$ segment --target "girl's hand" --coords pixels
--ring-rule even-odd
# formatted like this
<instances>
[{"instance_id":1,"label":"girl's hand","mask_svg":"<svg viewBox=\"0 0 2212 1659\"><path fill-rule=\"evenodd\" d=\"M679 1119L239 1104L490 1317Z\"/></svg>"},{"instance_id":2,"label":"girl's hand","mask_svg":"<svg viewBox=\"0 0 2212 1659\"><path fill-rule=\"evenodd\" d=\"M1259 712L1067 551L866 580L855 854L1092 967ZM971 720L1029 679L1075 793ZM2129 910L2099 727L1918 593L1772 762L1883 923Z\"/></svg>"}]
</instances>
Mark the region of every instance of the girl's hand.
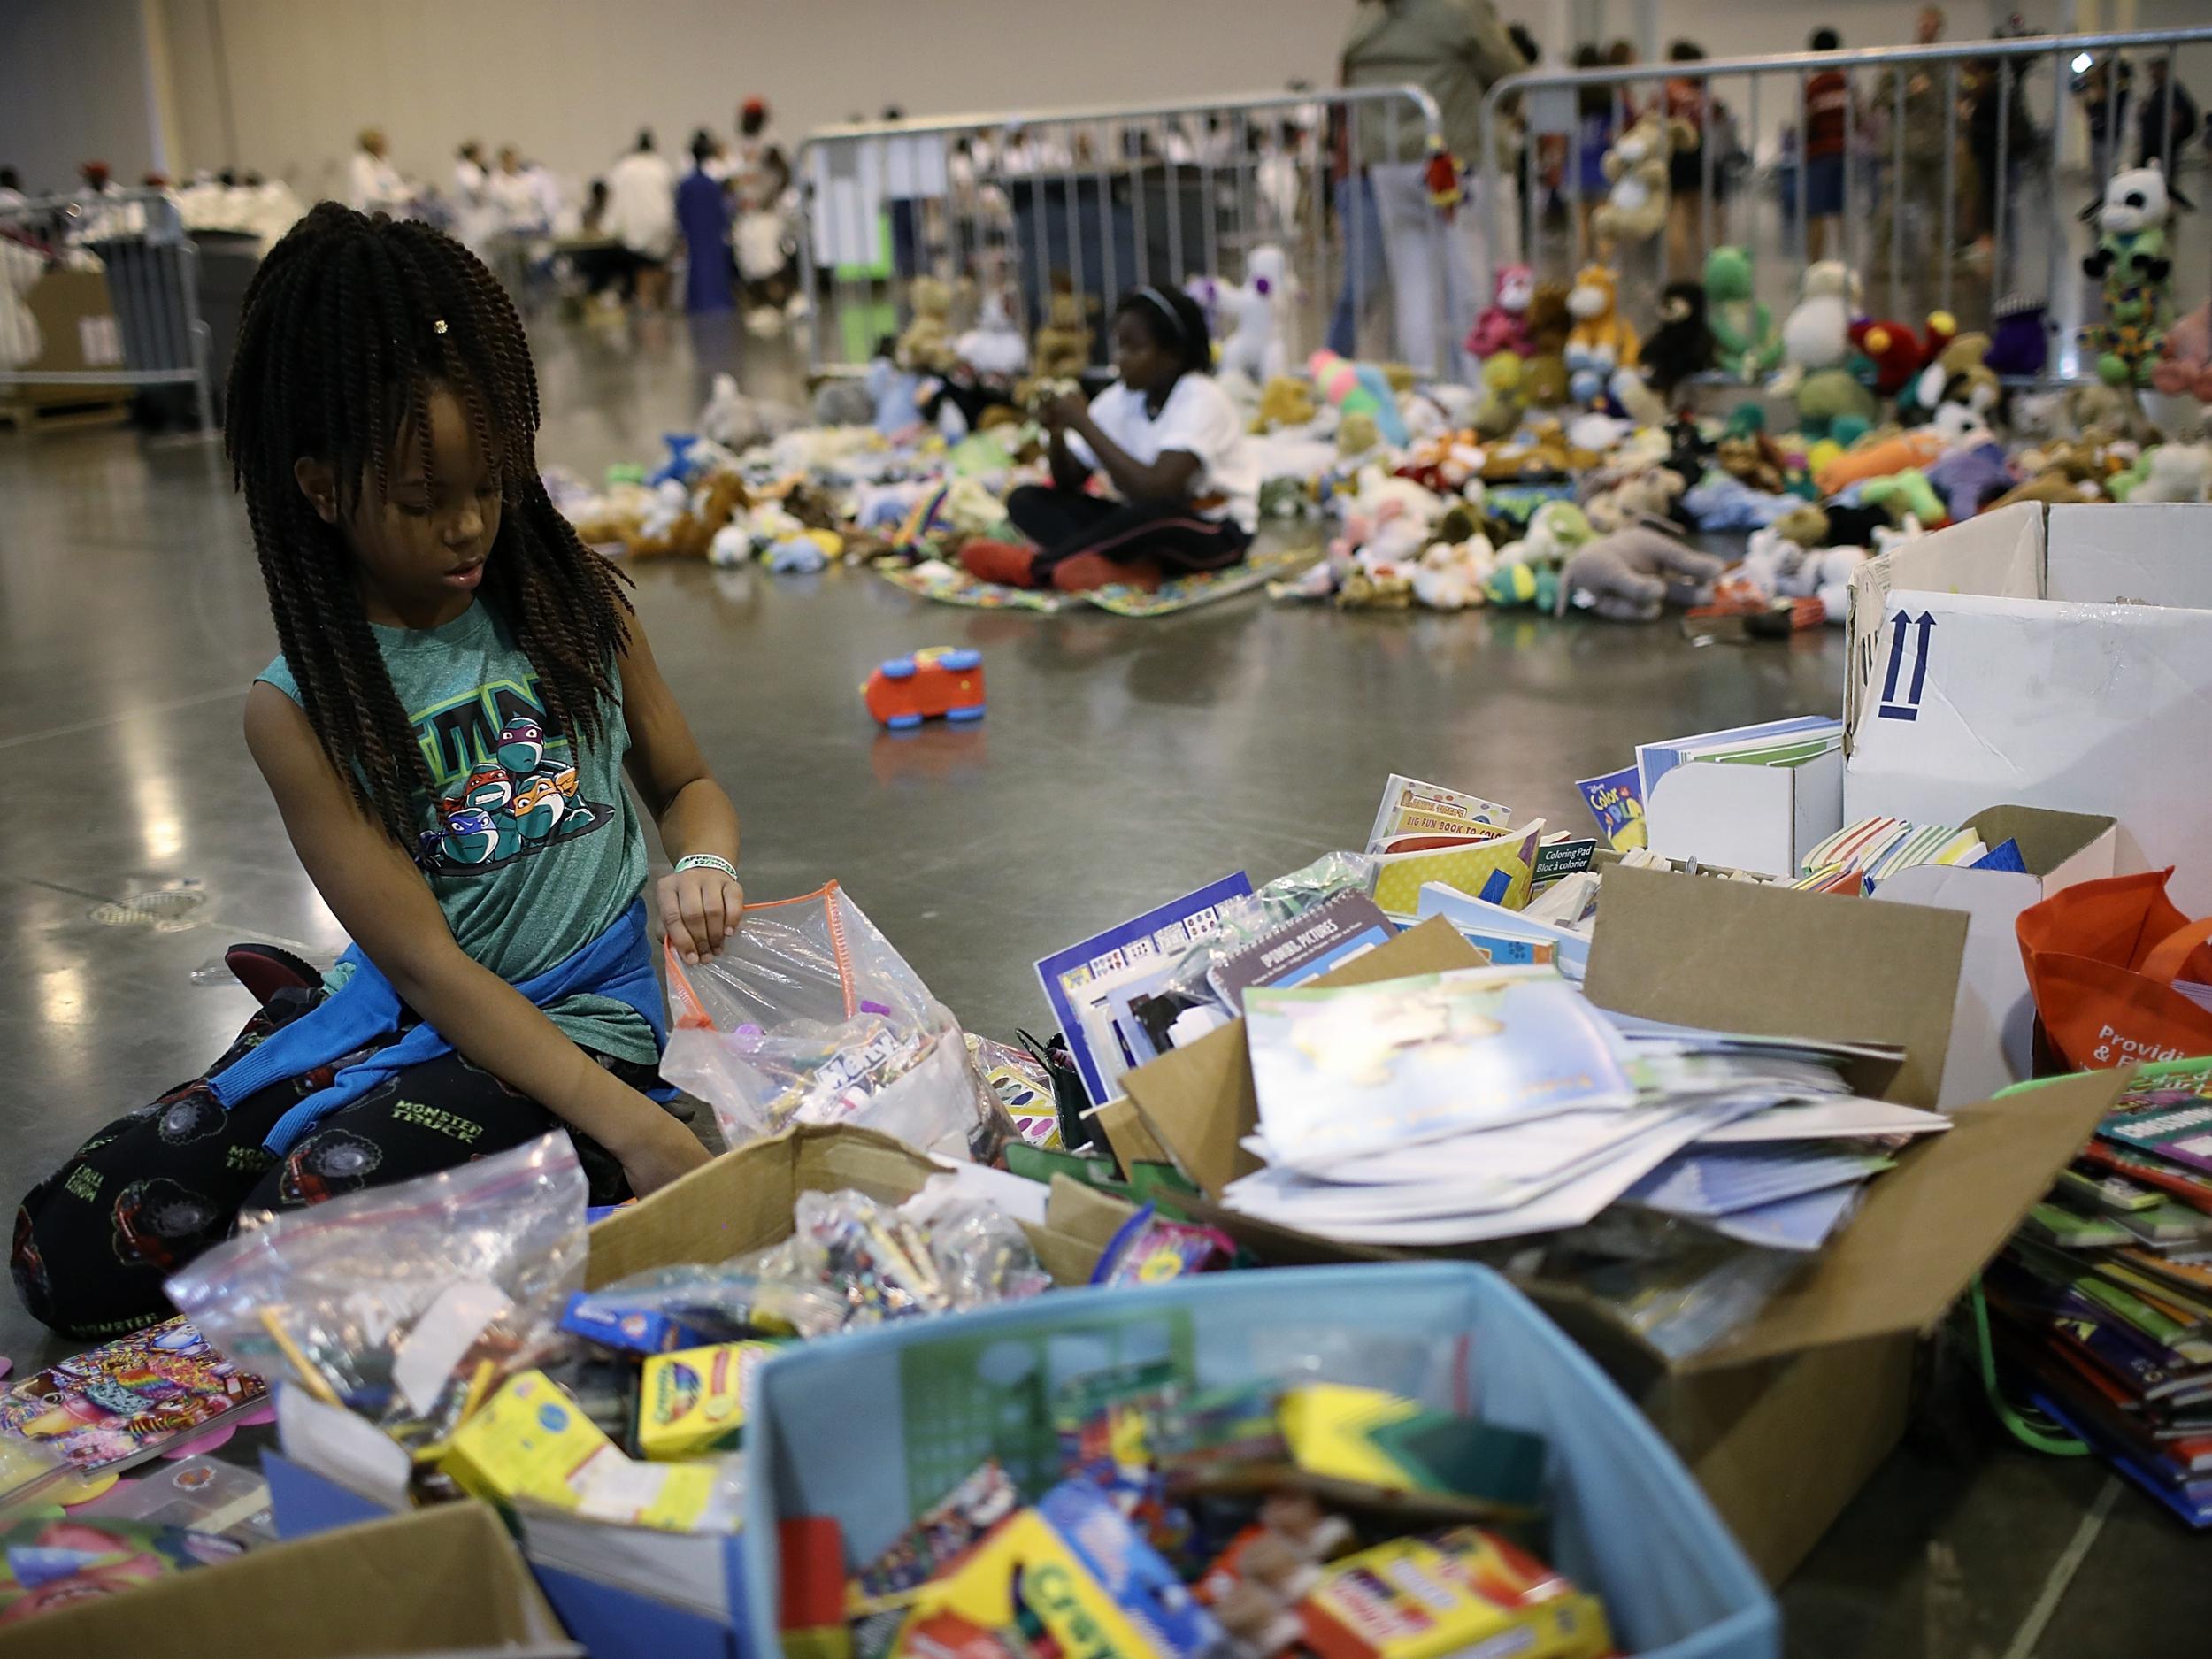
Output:
<instances>
[{"instance_id":1,"label":"girl's hand","mask_svg":"<svg viewBox=\"0 0 2212 1659\"><path fill-rule=\"evenodd\" d=\"M1057 434L1076 427L1087 413L1088 406L1080 397L1071 394L1064 394L1048 401L1040 412L1040 420L1048 431Z\"/></svg>"},{"instance_id":2,"label":"girl's hand","mask_svg":"<svg viewBox=\"0 0 2212 1659\"><path fill-rule=\"evenodd\" d=\"M745 895L741 883L709 865L675 872L660 879L657 890L660 915L668 940L686 964L696 965L716 953L739 930Z\"/></svg>"},{"instance_id":3,"label":"girl's hand","mask_svg":"<svg viewBox=\"0 0 2212 1659\"><path fill-rule=\"evenodd\" d=\"M621 1164L634 1194L641 1199L690 1171L710 1162L710 1156L686 1125L649 1100L638 1097L647 1110L632 1115L639 1128L635 1138L607 1147Z\"/></svg>"}]
</instances>

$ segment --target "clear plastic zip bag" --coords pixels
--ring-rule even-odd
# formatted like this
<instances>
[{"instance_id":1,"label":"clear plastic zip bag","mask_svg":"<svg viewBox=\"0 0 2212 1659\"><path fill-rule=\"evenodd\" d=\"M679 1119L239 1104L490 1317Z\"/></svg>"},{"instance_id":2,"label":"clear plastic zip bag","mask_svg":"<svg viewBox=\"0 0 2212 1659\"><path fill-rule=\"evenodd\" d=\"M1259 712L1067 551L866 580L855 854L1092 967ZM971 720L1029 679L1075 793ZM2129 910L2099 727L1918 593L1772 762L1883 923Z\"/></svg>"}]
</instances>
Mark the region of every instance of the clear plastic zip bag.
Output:
<instances>
[{"instance_id":1,"label":"clear plastic zip bag","mask_svg":"<svg viewBox=\"0 0 2212 1659\"><path fill-rule=\"evenodd\" d=\"M850 1123L887 1133L918 1148L952 1156L989 1159L1013 1130L977 1072L959 1025L837 882L806 895L746 907L741 926L714 959L688 967L666 952L668 992L674 1027L660 1068L663 1077L711 1104L725 1140L733 1147L803 1124Z\"/></svg>"},{"instance_id":2,"label":"clear plastic zip bag","mask_svg":"<svg viewBox=\"0 0 2212 1659\"><path fill-rule=\"evenodd\" d=\"M568 1133L557 1132L510 1150L416 1179L347 1194L304 1210L280 1212L204 1254L165 1284L171 1300L216 1347L242 1367L265 1378L291 1379L318 1399L355 1410L410 1446L439 1440L507 1376L534 1365L565 1342L555 1326L570 1293L581 1288L586 1254L587 1182Z\"/></svg>"}]
</instances>

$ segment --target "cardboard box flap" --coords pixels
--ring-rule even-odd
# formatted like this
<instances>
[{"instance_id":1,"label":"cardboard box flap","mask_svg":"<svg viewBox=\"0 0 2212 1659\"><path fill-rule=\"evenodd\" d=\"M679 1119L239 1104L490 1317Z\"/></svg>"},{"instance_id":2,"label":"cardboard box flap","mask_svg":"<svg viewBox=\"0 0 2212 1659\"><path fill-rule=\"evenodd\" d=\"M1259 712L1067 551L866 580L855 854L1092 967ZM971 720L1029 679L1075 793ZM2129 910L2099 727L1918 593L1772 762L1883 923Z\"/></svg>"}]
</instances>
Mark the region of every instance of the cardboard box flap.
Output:
<instances>
[{"instance_id":1,"label":"cardboard box flap","mask_svg":"<svg viewBox=\"0 0 2212 1659\"><path fill-rule=\"evenodd\" d=\"M503 1526L488 1507L465 1501L267 1547L228 1563L150 1582L121 1596L98 1599L9 1628L4 1646L11 1659L77 1659L89 1654L159 1653L170 1659L238 1659L239 1655L283 1654L289 1659L351 1659L357 1655L577 1654L581 1651L566 1639Z\"/></svg>"},{"instance_id":2,"label":"cardboard box flap","mask_svg":"<svg viewBox=\"0 0 2212 1659\"><path fill-rule=\"evenodd\" d=\"M1215 1199L1229 1182L1261 1166L1239 1143L1257 1125L1256 1108L1243 1021L1239 1020L1124 1075L1123 1084L1155 1141L1170 1154L1184 1174ZM1367 984L1485 964L1485 958L1443 918L1434 917L1312 982L1323 986Z\"/></svg>"},{"instance_id":3,"label":"cardboard box flap","mask_svg":"<svg viewBox=\"0 0 2212 1659\"><path fill-rule=\"evenodd\" d=\"M1125 1098L1108 1102L1087 1114L1105 1135L1109 1147L1125 1176L1131 1174L1136 1163L1169 1163L1170 1156L1150 1133L1133 1102Z\"/></svg>"},{"instance_id":4,"label":"cardboard box flap","mask_svg":"<svg viewBox=\"0 0 2212 1659\"><path fill-rule=\"evenodd\" d=\"M2069 812L2018 805L2001 805L1978 812L1969 822L1987 847L1993 849L2008 840L2016 842L2028 874L2040 878L2049 875L2115 827L2117 821L2109 816Z\"/></svg>"},{"instance_id":5,"label":"cardboard box flap","mask_svg":"<svg viewBox=\"0 0 2212 1659\"><path fill-rule=\"evenodd\" d=\"M1871 1180L1861 1209L1806 1271L1778 1294L1734 1340L1700 1355L1681 1369L1709 1371L1871 1336L1922 1331L1935 1322L2003 1245L2056 1175L2089 1140L2126 1083L2124 1073L2101 1072L2069 1078L1959 1110L1952 1129L1906 1152L1896 1168Z\"/></svg>"},{"instance_id":6,"label":"cardboard box flap","mask_svg":"<svg viewBox=\"0 0 2212 1659\"><path fill-rule=\"evenodd\" d=\"M2056 603L2082 603L2212 609L2212 566L2202 555L2208 512L2202 503L2131 501L2123 503L2055 503L2048 511L2044 582L2039 595Z\"/></svg>"},{"instance_id":7,"label":"cardboard box flap","mask_svg":"<svg viewBox=\"0 0 2212 1659\"><path fill-rule=\"evenodd\" d=\"M1862 900L1751 884L1704 880L1664 871L1616 866L1605 872L1585 991L1600 1006L1657 1020L1743 1033L1901 1044L1907 1059L1887 1077L1861 1067L1850 1074L1855 1087L1902 1103L1927 1108L1938 1100L1968 925L1960 913L1902 904L1873 906Z\"/></svg>"},{"instance_id":8,"label":"cardboard box flap","mask_svg":"<svg viewBox=\"0 0 2212 1659\"><path fill-rule=\"evenodd\" d=\"M714 1263L780 1242L790 1232L793 1207L800 1192L854 1188L882 1202L901 1202L944 1166L890 1135L849 1125L802 1125L725 1154L591 1228L585 1284L594 1289L644 1270L680 1263Z\"/></svg>"}]
</instances>

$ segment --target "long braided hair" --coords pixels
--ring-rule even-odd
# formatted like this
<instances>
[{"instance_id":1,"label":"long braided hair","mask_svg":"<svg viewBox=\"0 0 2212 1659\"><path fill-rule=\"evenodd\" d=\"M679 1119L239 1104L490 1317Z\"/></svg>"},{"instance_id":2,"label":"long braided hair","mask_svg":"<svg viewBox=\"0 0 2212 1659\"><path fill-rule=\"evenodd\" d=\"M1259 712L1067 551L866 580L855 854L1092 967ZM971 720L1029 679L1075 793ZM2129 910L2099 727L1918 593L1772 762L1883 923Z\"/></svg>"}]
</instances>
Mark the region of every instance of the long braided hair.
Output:
<instances>
[{"instance_id":1,"label":"long braided hair","mask_svg":"<svg viewBox=\"0 0 2212 1659\"><path fill-rule=\"evenodd\" d=\"M411 850L420 796L436 793L426 762L369 626L352 557L337 528L322 521L294 478L296 460L314 457L334 469L341 519L387 490L389 453L403 426L411 427L429 467L431 388L445 385L463 405L502 492L502 522L480 588L532 665L550 726L577 743L601 739L632 614L621 574L582 544L545 493L534 455L539 409L536 379L519 319L503 290L474 255L433 227L322 202L273 249L249 287L227 391L226 440L236 486L242 491L281 649L318 741L365 813Z\"/></svg>"}]
</instances>

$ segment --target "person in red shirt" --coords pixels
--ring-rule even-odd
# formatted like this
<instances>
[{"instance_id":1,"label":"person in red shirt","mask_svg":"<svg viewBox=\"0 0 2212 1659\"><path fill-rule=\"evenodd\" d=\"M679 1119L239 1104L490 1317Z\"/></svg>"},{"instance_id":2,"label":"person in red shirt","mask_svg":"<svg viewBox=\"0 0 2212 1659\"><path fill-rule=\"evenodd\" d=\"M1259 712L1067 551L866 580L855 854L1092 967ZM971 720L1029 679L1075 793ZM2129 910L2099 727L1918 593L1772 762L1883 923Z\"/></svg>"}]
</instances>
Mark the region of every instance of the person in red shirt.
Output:
<instances>
[{"instance_id":1,"label":"person in red shirt","mask_svg":"<svg viewBox=\"0 0 2212 1659\"><path fill-rule=\"evenodd\" d=\"M1824 257L1830 221L1839 219L1845 204L1845 173L1852 100L1848 78L1841 70L1824 70L1810 76L1805 83L1803 117L1805 183L1804 211L1807 216L1807 257L1809 264ZM1834 29L1824 27L1813 32L1809 43L1814 52L1832 52L1839 49L1840 38Z\"/></svg>"}]
</instances>

